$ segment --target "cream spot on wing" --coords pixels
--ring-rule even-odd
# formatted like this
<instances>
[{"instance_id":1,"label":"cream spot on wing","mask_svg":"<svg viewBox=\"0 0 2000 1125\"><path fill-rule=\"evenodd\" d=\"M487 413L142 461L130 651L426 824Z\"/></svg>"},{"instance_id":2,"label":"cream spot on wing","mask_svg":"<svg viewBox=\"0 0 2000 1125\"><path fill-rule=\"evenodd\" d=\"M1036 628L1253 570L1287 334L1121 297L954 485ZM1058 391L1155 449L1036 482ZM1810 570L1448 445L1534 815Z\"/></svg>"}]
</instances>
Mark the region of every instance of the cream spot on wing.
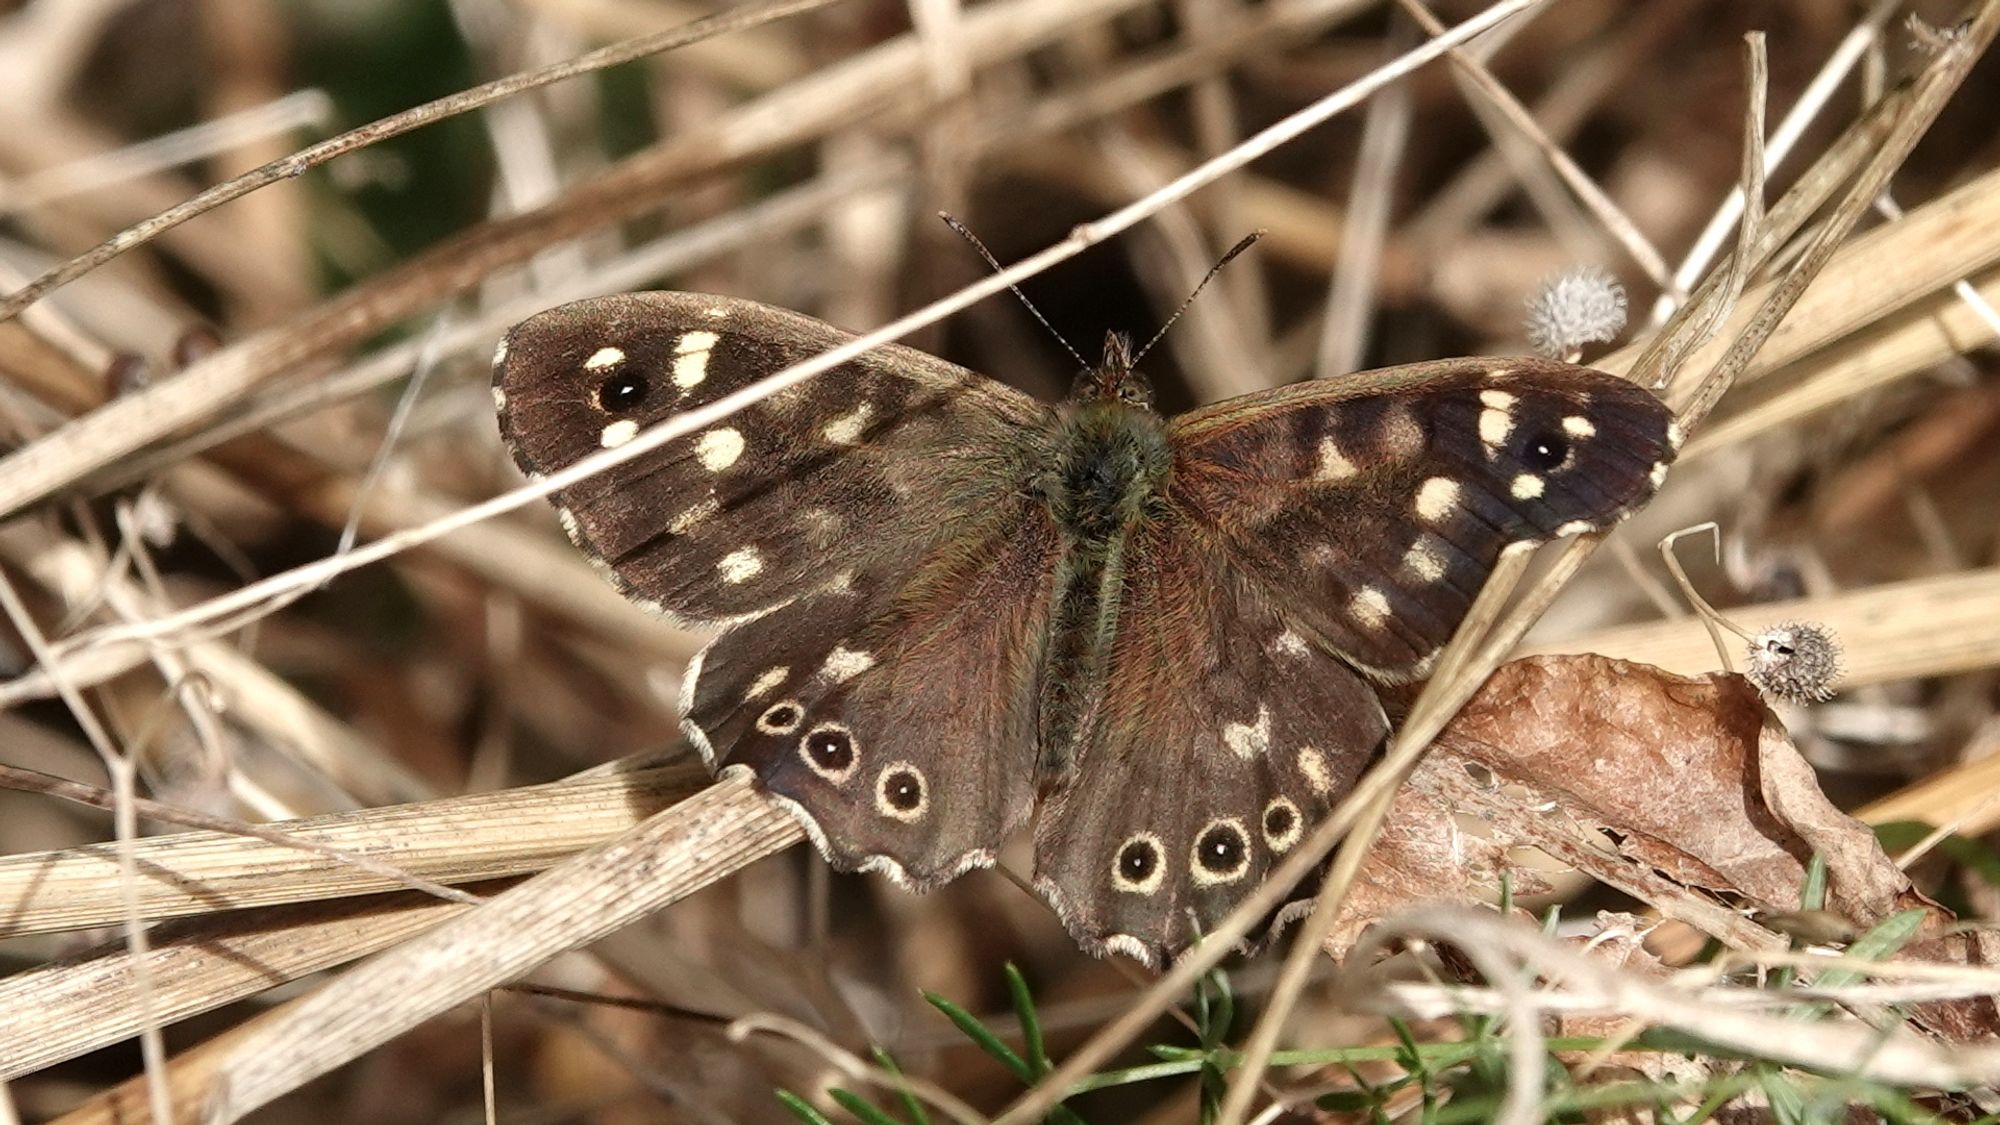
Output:
<instances>
[{"instance_id":1,"label":"cream spot on wing","mask_svg":"<svg viewBox=\"0 0 2000 1125\"><path fill-rule=\"evenodd\" d=\"M1512 482L1510 490L1513 497L1522 500L1529 500L1541 497L1545 489L1544 479L1536 475L1523 473L1516 476Z\"/></svg>"},{"instance_id":2,"label":"cream spot on wing","mask_svg":"<svg viewBox=\"0 0 2000 1125\"><path fill-rule=\"evenodd\" d=\"M696 453L704 468L712 472L720 471L733 465L740 457L745 447L745 441L737 429L725 427L704 433L696 443Z\"/></svg>"},{"instance_id":3,"label":"cream spot on wing","mask_svg":"<svg viewBox=\"0 0 2000 1125\"><path fill-rule=\"evenodd\" d=\"M568 536L573 540L579 539L580 533L578 522L573 512L566 507L559 507L556 511L560 525Z\"/></svg>"},{"instance_id":4,"label":"cream spot on wing","mask_svg":"<svg viewBox=\"0 0 2000 1125\"><path fill-rule=\"evenodd\" d=\"M1410 547L1403 558L1403 567L1422 582L1435 582L1445 574L1446 560L1429 535L1419 537Z\"/></svg>"},{"instance_id":5,"label":"cream spot on wing","mask_svg":"<svg viewBox=\"0 0 2000 1125\"><path fill-rule=\"evenodd\" d=\"M1412 412L1406 407L1397 410L1387 416L1383 422L1382 445L1383 453L1392 460L1401 460L1416 456L1423 452L1425 442L1423 427Z\"/></svg>"},{"instance_id":6,"label":"cream spot on wing","mask_svg":"<svg viewBox=\"0 0 2000 1125\"><path fill-rule=\"evenodd\" d=\"M1654 465L1649 475L1649 479L1653 486L1657 488L1663 484L1668 471L1668 464L1661 462Z\"/></svg>"},{"instance_id":7,"label":"cream spot on wing","mask_svg":"<svg viewBox=\"0 0 2000 1125\"><path fill-rule=\"evenodd\" d=\"M1333 480L1344 479L1356 475L1360 469L1342 452L1334 438L1322 439L1319 449L1318 461L1315 471L1315 478L1321 480Z\"/></svg>"},{"instance_id":8,"label":"cream spot on wing","mask_svg":"<svg viewBox=\"0 0 2000 1125\"><path fill-rule=\"evenodd\" d=\"M1279 654L1292 657L1302 657L1308 655L1310 650L1304 638L1292 630L1288 629L1280 633L1273 645Z\"/></svg>"},{"instance_id":9,"label":"cream spot on wing","mask_svg":"<svg viewBox=\"0 0 2000 1125\"><path fill-rule=\"evenodd\" d=\"M618 365L625 361L626 353L620 348L608 346L600 348L586 359L583 366L587 370L600 370Z\"/></svg>"},{"instance_id":10,"label":"cream spot on wing","mask_svg":"<svg viewBox=\"0 0 2000 1125\"><path fill-rule=\"evenodd\" d=\"M1589 521L1577 520L1560 525L1555 530L1554 534L1558 537L1564 537L1572 535L1587 533L1593 530L1593 526Z\"/></svg>"},{"instance_id":11,"label":"cream spot on wing","mask_svg":"<svg viewBox=\"0 0 2000 1125\"><path fill-rule=\"evenodd\" d=\"M727 309L722 306L714 306L704 310L704 315L712 319L721 319L727 315Z\"/></svg>"},{"instance_id":12,"label":"cream spot on wing","mask_svg":"<svg viewBox=\"0 0 2000 1125\"><path fill-rule=\"evenodd\" d=\"M709 353L705 351L675 357L672 379L676 386L684 390L691 389L704 381Z\"/></svg>"},{"instance_id":13,"label":"cream spot on wing","mask_svg":"<svg viewBox=\"0 0 2000 1125\"><path fill-rule=\"evenodd\" d=\"M1271 716L1267 705L1259 704L1257 717L1254 723L1226 722L1222 729L1222 738L1225 746L1240 758L1248 759L1265 754L1269 751L1271 727Z\"/></svg>"},{"instance_id":14,"label":"cream spot on wing","mask_svg":"<svg viewBox=\"0 0 2000 1125\"><path fill-rule=\"evenodd\" d=\"M1562 424L1565 431L1574 437L1587 438L1595 436L1597 431L1595 425L1586 417L1579 415L1573 415L1564 417Z\"/></svg>"},{"instance_id":15,"label":"cream spot on wing","mask_svg":"<svg viewBox=\"0 0 2000 1125\"><path fill-rule=\"evenodd\" d=\"M832 683L841 683L867 670L877 662L873 654L863 651L850 650L841 645L837 645L826 658L819 672L820 676Z\"/></svg>"},{"instance_id":16,"label":"cream spot on wing","mask_svg":"<svg viewBox=\"0 0 2000 1125\"><path fill-rule=\"evenodd\" d=\"M714 514L719 510L719 502L715 497L710 496L673 517L668 526L670 533L677 535L683 535Z\"/></svg>"},{"instance_id":17,"label":"cream spot on wing","mask_svg":"<svg viewBox=\"0 0 2000 1125\"><path fill-rule=\"evenodd\" d=\"M492 359L493 366L498 366L504 363L509 353L509 338L503 336L496 346Z\"/></svg>"},{"instance_id":18,"label":"cream spot on wing","mask_svg":"<svg viewBox=\"0 0 2000 1125\"><path fill-rule=\"evenodd\" d=\"M1331 791L1332 785L1332 777L1323 752L1313 746L1303 746L1296 753L1296 764L1300 773L1314 792L1323 795Z\"/></svg>"},{"instance_id":19,"label":"cream spot on wing","mask_svg":"<svg viewBox=\"0 0 2000 1125\"><path fill-rule=\"evenodd\" d=\"M672 375L673 383L684 390L690 389L702 383L706 377L710 351L720 338L717 333L708 331L692 331L683 334L676 342L674 350L676 354Z\"/></svg>"},{"instance_id":20,"label":"cream spot on wing","mask_svg":"<svg viewBox=\"0 0 2000 1125\"><path fill-rule=\"evenodd\" d=\"M728 583L739 584L754 577L764 569L764 563L759 553L753 548L741 548L726 555L717 563L717 568L723 580Z\"/></svg>"},{"instance_id":21,"label":"cream spot on wing","mask_svg":"<svg viewBox=\"0 0 2000 1125\"><path fill-rule=\"evenodd\" d=\"M829 442L843 445L852 444L858 440L873 410L869 403L860 403L849 413L833 420L823 427L822 434Z\"/></svg>"},{"instance_id":22,"label":"cream spot on wing","mask_svg":"<svg viewBox=\"0 0 2000 1125\"><path fill-rule=\"evenodd\" d=\"M1416 499L1416 511L1424 520L1435 523L1445 519L1457 506L1460 488L1457 482L1445 477L1432 477L1425 481L1419 489Z\"/></svg>"},{"instance_id":23,"label":"cream spot on wing","mask_svg":"<svg viewBox=\"0 0 2000 1125\"><path fill-rule=\"evenodd\" d=\"M1671 448L1678 450L1684 442L1686 437L1686 432L1683 426L1677 422L1669 422L1666 432L1667 439Z\"/></svg>"},{"instance_id":24,"label":"cream spot on wing","mask_svg":"<svg viewBox=\"0 0 2000 1125\"><path fill-rule=\"evenodd\" d=\"M1387 622L1390 615L1390 607L1386 595L1378 588L1364 585L1351 599L1348 608L1350 615L1360 624L1367 628L1378 628Z\"/></svg>"},{"instance_id":25,"label":"cream spot on wing","mask_svg":"<svg viewBox=\"0 0 2000 1125\"><path fill-rule=\"evenodd\" d=\"M1489 389L1480 393L1479 398L1485 408L1481 413L1478 424L1478 430L1482 443L1487 446L1490 452L1496 452L1505 441L1512 429L1512 410L1516 400L1513 394L1503 391Z\"/></svg>"},{"instance_id":26,"label":"cream spot on wing","mask_svg":"<svg viewBox=\"0 0 2000 1125\"><path fill-rule=\"evenodd\" d=\"M496 411L505 411L507 403L506 391L501 387L496 385L491 388L492 398Z\"/></svg>"},{"instance_id":27,"label":"cream spot on wing","mask_svg":"<svg viewBox=\"0 0 2000 1125\"><path fill-rule=\"evenodd\" d=\"M600 440L602 448L617 448L631 441L639 431L639 423L631 419L623 419L609 424L601 431Z\"/></svg>"},{"instance_id":28,"label":"cream spot on wing","mask_svg":"<svg viewBox=\"0 0 2000 1125\"><path fill-rule=\"evenodd\" d=\"M784 682L789 673L788 666L774 666L761 673L747 690L744 697L746 701L756 699L773 690Z\"/></svg>"}]
</instances>

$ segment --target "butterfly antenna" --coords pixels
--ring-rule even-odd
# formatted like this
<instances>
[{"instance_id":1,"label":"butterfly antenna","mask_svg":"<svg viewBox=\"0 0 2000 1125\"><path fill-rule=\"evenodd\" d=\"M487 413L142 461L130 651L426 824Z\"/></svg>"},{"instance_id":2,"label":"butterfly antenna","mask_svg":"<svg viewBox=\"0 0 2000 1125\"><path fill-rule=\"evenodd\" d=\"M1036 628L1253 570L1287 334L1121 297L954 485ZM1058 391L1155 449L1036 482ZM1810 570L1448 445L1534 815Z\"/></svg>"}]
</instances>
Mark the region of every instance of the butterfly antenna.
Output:
<instances>
[{"instance_id":1,"label":"butterfly antenna","mask_svg":"<svg viewBox=\"0 0 2000 1125\"><path fill-rule=\"evenodd\" d=\"M1195 288L1148 342L1133 357L1131 361L1135 364L1156 345L1178 319L1184 314L1204 288L1233 260L1261 239L1267 231L1259 229L1244 237L1221 257L1209 270Z\"/></svg>"},{"instance_id":2,"label":"butterfly antenna","mask_svg":"<svg viewBox=\"0 0 2000 1125\"><path fill-rule=\"evenodd\" d=\"M996 258L973 232L948 212L939 212L939 217L955 232L968 242L980 255L995 273L1003 272L1003 268ZM1081 368L1087 368L1091 366L1077 351L1046 319L1025 295L1017 285L1009 285L1010 289L1033 316L1072 356Z\"/></svg>"}]
</instances>

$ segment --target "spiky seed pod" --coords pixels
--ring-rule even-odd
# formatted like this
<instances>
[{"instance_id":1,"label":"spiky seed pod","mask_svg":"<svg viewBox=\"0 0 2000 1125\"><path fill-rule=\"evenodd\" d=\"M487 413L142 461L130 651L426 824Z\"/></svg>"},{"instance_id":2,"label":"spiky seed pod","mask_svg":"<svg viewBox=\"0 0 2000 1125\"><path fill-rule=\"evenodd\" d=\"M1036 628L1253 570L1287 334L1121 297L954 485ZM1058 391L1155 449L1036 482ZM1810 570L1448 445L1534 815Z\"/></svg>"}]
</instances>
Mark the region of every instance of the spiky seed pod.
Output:
<instances>
[{"instance_id":1,"label":"spiky seed pod","mask_svg":"<svg viewBox=\"0 0 2000 1125\"><path fill-rule=\"evenodd\" d=\"M1627 296L1617 279L1600 267L1588 266L1572 269L1545 283L1537 296L1529 301L1526 328L1529 343L1538 353L1554 358L1563 358L1579 352L1585 343L1612 341L1626 324Z\"/></svg>"},{"instance_id":2,"label":"spiky seed pod","mask_svg":"<svg viewBox=\"0 0 2000 1125\"><path fill-rule=\"evenodd\" d=\"M1840 648L1831 630L1811 622L1786 622L1769 627L1752 638L1748 647L1749 667L1745 675L1766 695L1794 703L1824 702L1833 695L1840 673Z\"/></svg>"}]
</instances>

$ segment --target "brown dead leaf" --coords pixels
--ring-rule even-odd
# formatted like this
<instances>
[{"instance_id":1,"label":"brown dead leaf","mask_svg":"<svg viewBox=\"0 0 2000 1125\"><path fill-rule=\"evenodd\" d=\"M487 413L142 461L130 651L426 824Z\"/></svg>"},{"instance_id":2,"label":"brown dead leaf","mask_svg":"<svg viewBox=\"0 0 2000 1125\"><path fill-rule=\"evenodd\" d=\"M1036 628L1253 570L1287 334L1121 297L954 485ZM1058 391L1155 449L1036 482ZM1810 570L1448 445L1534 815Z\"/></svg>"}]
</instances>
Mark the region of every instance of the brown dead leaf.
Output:
<instances>
[{"instance_id":1,"label":"brown dead leaf","mask_svg":"<svg viewBox=\"0 0 2000 1125\"><path fill-rule=\"evenodd\" d=\"M2000 1035L2000 996L1989 995L1981 997L1913 1005L1909 1013L1914 1023L1943 1038L1956 1041L1993 1038ZM1911 943L1902 950L1898 959L1973 966L1988 969L2000 967L2000 931L1990 930L1948 932L1922 938Z\"/></svg>"},{"instance_id":2,"label":"brown dead leaf","mask_svg":"<svg viewBox=\"0 0 2000 1125\"><path fill-rule=\"evenodd\" d=\"M1451 805L1434 788L1410 783L1398 793L1380 833L1356 877L1324 947L1335 958L1341 957L1376 920L1396 911L1428 901L1462 902L1470 897L1490 895L1499 885L1501 872L1509 865L1505 846L1494 840L1471 835L1456 822ZM1510 881L1517 894L1545 893L1549 885L1534 872L1515 870Z\"/></svg>"},{"instance_id":3,"label":"brown dead leaf","mask_svg":"<svg viewBox=\"0 0 2000 1125\"><path fill-rule=\"evenodd\" d=\"M1682 678L1645 665L1593 656L1547 656L1514 661L1500 668L1440 737L1435 754L1478 764L1503 781L1525 786L1627 860L1683 886L1743 899L1771 912L1796 909L1807 862L1817 851L1828 863L1829 908L1865 927L1911 905L1932 909L1882 851L1868 826L1837 810L1818 788L1815 776L1751 684L1734 674Z\"/></svg>"}]
</instances>

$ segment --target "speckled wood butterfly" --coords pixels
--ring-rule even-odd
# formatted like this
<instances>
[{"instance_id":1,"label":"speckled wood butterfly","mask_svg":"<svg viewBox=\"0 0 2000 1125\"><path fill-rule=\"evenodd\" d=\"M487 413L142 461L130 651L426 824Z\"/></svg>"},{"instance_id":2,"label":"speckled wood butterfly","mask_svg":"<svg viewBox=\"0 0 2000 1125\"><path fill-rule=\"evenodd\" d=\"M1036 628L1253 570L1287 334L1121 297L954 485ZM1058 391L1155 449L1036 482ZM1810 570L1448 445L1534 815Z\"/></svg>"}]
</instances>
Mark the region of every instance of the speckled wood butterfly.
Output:
<instances>
[{"instance_id":1,"label":"speckled wood butterfly","mask_svg":"<svg viewBox=\"0 0 2000 1125\"><path fill-rule=\"evenodd\" d=\"M1504 548L1613 524L1652 494L1678 441L1669 413L1648 391L1604 373L1537 358L1442 360L1253 393L1169 418L1157 414L1126 347L1115 340L1058 408L912 348L888 345L555 496L567 533L628 597L679 621L723 630L686 673L684 730L715 769L747 769L800 819L829 861L925 889L992 862L999 844L1033 815L1036 883L1083 947L1161 964L1228 912L1344 793L1384 741L1389 726L1377 688L1423 677ZM642 292L580 301L534 316L511 331L495 359L500 430L524 472L545 475L850 338L807 316L734 298Z\"/></svg>"}]
</instances>

